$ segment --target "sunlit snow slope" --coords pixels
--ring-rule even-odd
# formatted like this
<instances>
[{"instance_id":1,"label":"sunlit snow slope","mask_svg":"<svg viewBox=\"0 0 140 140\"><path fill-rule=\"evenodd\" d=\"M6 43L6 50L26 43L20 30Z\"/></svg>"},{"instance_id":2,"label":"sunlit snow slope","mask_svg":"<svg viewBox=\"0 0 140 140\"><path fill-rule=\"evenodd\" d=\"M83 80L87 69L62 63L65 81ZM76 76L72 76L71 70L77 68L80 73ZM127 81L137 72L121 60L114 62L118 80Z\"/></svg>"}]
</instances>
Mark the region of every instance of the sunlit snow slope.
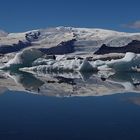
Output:
<instances>
[{"instance_id":1,"label":"sunlit snow slope","mask_svg":"<svg viewBox=\"0 0 140 140\"><path fill-rule=\"evenodd\" d=\"M57 47L60 47L59 52L66 53L70 53L70 51L65 50L70 48L73 44L64 44L68 41L74 40L73 41L74 45L74 49L72 49L71 48L71 52L82 53L92 53L96 51L104 44L108 46L115 47L120 47L124 46L128 44L134 40L140 40L140 33L128 33L120 32L109 30L90 28L83 28L63 27L58 27L54 28L40 29L21 33L6 33L2 31L0 31L0 53L7 53L11 52L18 51L27 47L43 48L47 50L51 48L55 48L57 53ZM6 49L4 48L7 47Z\"/></svg>"}]
</instances>

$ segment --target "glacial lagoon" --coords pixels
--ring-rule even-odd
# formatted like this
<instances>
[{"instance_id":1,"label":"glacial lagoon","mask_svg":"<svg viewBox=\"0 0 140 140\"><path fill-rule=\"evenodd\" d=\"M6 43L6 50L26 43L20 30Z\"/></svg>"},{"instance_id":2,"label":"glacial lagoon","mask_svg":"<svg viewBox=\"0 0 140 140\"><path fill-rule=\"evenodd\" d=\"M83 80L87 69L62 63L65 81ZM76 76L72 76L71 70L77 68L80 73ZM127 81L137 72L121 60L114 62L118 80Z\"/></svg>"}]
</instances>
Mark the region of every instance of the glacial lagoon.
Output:
<instances>
[{"instance_id":1,"label":"glacial lagoon","mask_svg":"<svg viewBox=\"0 0 140 140\"><path fill-rule=\"evenodd\" d=\"M108 73L33 73L33 74L22 72L1 72L0 73L0 113L1 111L0 120L0 139L3 140L43 140L49 139L50 140L106 140L106 139L113 140L139 140L140 138L140 98L140 74L135 72L129 73L118 73L114 74Z\"/></svg>"}]
</instances>

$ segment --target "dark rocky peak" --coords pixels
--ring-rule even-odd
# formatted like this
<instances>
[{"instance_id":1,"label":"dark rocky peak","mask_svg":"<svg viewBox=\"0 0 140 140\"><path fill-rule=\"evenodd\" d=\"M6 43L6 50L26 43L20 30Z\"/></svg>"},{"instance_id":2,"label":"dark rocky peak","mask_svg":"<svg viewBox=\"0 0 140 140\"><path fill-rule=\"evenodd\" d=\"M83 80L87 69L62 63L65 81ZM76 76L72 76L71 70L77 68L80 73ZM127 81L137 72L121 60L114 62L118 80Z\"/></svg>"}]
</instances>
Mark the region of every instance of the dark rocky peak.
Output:
<instances>
[{"instance_id":1,"label":"dark rocky peak","mask_svg":"<svg viewBox=\"0 0 140 140\"><path fill-rule=\"evenodd\" d=\"M101 54L116 53L120 53L133 52L138 54L139 52L140 54L140 41L136 40L131 41L129 44L128 44L124 46L118 47L108 46L105 44L104 44L94 53L97 54Z\"/></svg>"},{"instance_id":2,"label":"dark rocky peak","mask_svg":"<svg viewBox=\"0 0 140 140\"><path fill-rule=\"evenodd\" d=\"M34 32L30 32L25 35L26 40L30 42L37 40L38 40L39 36L41 35L40 31L32 31Z\"/></svg>"},{"instance_id":3,"label":"dark rocky peak","mask_svg":"<svg viewBox=\"0 0 140 140\"><path fill-rule=\"evenodd\" d=\"M133 41L128 44L129 45L140 45L140 41L138 40L131 40Z\"/></svg>"},{"instance_id":4,"label":"dark rocky peak","mask_svg":"<svg viewBox=\"0 0 140 140\"><path fill-rule=\"evenodd\" d=\"M71 53L75 51L75 45L76 39L71 39L73 40L64 41L66 42L63 41L59 44L56 46L49 48L45 47L47 48L40 48L39 50L46 54L51 55L56 54L60 54L58 55L64 54Z\"/></svg>"}]
</instances>

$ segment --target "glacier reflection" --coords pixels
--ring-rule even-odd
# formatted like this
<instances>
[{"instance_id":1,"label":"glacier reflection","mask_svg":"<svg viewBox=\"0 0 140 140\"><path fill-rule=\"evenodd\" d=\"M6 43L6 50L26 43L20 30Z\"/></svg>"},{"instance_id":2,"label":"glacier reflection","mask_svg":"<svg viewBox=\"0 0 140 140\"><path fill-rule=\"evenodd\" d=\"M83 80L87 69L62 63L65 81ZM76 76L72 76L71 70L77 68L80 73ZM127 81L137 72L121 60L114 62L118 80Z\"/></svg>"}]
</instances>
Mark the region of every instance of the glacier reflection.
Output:
<instances>
[{"instance_id":1,"label":"glacier reflection","mask_svg":"<svg viewBox=\"0 0 140 140\"><path fill-rule=\"evenodd\" d=\"M117 93L134 92L139 92L140 90L140 74L138 73L111 73L107 72L99 73L39 73L13 72L8 71L6 72L0 72L0 87L2 92L3 92L8 89L8 90L21 91L27 91L25 92L41 95L51 96L62 97L85 96L100 96L113 94Z\"/></svg>"}]
</instances>

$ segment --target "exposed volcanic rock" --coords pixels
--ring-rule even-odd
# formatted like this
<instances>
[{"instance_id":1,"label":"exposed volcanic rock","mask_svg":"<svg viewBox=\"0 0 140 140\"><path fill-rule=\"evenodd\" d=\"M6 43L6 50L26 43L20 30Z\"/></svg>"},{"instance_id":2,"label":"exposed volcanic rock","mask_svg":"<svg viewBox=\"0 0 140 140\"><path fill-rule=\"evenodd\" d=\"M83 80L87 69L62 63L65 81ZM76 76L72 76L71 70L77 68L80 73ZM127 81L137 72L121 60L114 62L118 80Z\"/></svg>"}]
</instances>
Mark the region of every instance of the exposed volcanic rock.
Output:
<instances>
[{"instance_id":1,"label":"exposed volcanic rock","mask_svg":"<svg viewBox=\"0 0 140 140\"><path fill-rule=\"evenodd\" d=\"M95 54L101 54L116 53L124 53L129 52L140 53L140 41L134 40L127 45L120 47L111 47L104 44L99 48L100 49L96 51Z\"/></svg>"},{"instance_id":2,"label":"exposed volcanic rock","mask_svg":"<svg viewBox=\"0 0 140 140\"><path fill-rule=\"evenodd\" d=\"M61 43L54 47L48 48L41 48L39 49L40 51L49 55L56 54L58 55L70 53L74 52L75 44L74 44L76 40L77 39L73 39L65 42L61 42Z\"/></svg>"},{"instance_id":3,"label":"exposed volcanic rock","mask_svg":"<svg viewBox=\"0 0 140 140\"><path fill-rule=\"evenodd\" d=\"M20 50L25 48L31 46L31 43L27 41L28 42L24 42L19 40L17 44L8 45L4 45L0 46L0 54L4 54L14 52L20 51Z\"/></svg>"},{"instance_id":4,"label":"exposed volcanic rock","mask_svg":"<svg viewBox=\"0 0 140 140\"><path fill-rule=\"evenodd\" d=\"M132 40L139 40L140 42L140 33L130 33L120 32L109 30L94 28L84 28L64 27L53 27L55 28L40 29L23 32L15 33L6 33L0 30L0 53L4 53L2 54L8 53L20 51L20 50L30 46L37 49L40 49L47 54L65 54L74 52L74 54L88 54L96 51L100 49L100 47L104 44L108 44L103 48L107 53L106 48L106 46L118 47L120 47L128 45L128 43L132 42ZM123 49L119 48L112 48L110 47L111 49L116 51L116 49L121 52L121 50L125 50Z\"/></svg>"},{"instance_id":5,"label":"exposed volcanic rock","mask_svg":"<svg viewBox=\"0 0 140 140\"><path fill-rule=\"evenodd\" d=\"M25 34L25 37L27 41L31 42L37 40L41 34L39 31L35 31L37 32L30 32Z\"/></svg>"}]
</instances>

